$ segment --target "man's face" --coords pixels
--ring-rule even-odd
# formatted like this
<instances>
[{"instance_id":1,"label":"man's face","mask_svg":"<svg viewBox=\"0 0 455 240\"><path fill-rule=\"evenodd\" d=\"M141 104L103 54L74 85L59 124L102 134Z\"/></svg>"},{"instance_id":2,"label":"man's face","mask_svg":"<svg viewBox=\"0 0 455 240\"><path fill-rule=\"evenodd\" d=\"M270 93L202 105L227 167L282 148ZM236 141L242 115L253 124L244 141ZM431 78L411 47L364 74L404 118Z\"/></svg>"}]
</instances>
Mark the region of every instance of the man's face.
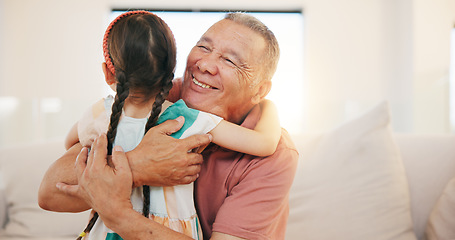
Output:
<instances>
[{"instance_id":1,"label":"man's face","mask_svg":"<svg viewBox=\"0 0 455 240\"><path fill-rule=\"evenodd\" d=\"M230 20L222 20L211 27L201 38L188 56L182 91L182 99L187 103L189 107L212 113L222 117L226 120L236 123L240 123L252 107L256 102L251 99L257 94L257 87L251 87L259 75L260 68L259 63L262 55L262 51L265 47L265 40L258 34L244 26L236 23Z\"/></svg>"}]
</instances>

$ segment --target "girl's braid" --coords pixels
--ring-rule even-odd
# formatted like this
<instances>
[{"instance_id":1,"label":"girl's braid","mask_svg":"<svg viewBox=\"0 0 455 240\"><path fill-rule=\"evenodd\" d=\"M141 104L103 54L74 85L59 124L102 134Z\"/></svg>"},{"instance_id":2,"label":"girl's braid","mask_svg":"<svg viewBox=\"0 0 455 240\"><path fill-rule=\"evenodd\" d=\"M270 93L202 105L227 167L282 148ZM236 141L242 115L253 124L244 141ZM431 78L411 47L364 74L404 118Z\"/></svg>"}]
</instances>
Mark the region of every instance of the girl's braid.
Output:
<instances>
[{"instance_id":1,"label":"girl's braid","mask_svg":"<svg viewBox=\"0 0 455 240\"><path fill-rule=\"evenodd\" d=\"M97 220L99 215L98 214L97 212L93 211L93 215L88 224L82 233L78 236L77 240L81 240L86 234L90 232L90 231L93 227Z\"/></svg>"},{"instance_id":2,"label":"girl's braid","mask_svg":"<svg viewBox=\"0 0 455 240\"><path fill-rule=\"evenodd\" d=\"M170 79L165 84L160 92L156 95L154 104L153 104L150 117L146 124L145 129L146 132L152 127L155 125L158 119L159 114L161 113L162 105L166 99L169 93L169 92L173 85L172 82L173 74L171 74Z\"/></svg>"},{"instance_id":3,"label":"girl's braid","mask_svg":"<svg viewBox=\"0 0 455 240\"><path fill-rule=\"evenodd\" d=\"M166 82L168 83L164 85L162 90L156 95L154 103L152 107L151 114L146 124L145 129L145 133L152 127L157 123L158 117L161 112L162 106L169 92L173 85L172 84L173 74L171 74L170 79ZM143 189L143 194L144 198L143 205L143 215L148 218L149 217L150 205L150 187L144 184Z\"/></svg>"},{"instance_id":4,"label":"girl's braid","mask_svg":"<svg viewBox=\"0 0 455 240\"><path fill-rule=\"evenodd\" d=\"M126 76L123 71L119 69L115 69L116 73L117 82L117 86L116 90L117 94L114 102L112 106L112 113L110 118L110 122L107 134L108 144L107 148L108 150L108 155L112 154L113 145L117 131L117 127L121 116L125 100L129 94L129 84Z\"/></svg>"}]
</instances>

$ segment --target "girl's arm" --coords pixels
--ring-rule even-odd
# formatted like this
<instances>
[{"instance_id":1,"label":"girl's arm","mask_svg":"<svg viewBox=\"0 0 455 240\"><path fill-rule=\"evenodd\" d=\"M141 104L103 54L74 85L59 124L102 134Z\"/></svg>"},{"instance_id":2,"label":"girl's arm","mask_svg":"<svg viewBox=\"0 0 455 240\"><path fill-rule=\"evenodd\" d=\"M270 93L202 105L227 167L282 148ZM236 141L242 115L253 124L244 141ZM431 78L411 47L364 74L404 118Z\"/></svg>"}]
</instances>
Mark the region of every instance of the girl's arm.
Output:
<instances>
[{"instance_id":1,"label":"girl's arm","mask_svg":"<svg viewBox=\"0 0 455 240\"><path fill-rule=\"evenodd\" d=\"M103 127L107 128L108 123L108 119L101 119L98 117L102 114L105 114L105 109L104 105L105 103L105 99L101 99L86 110L79 121L71 128L66 137L64 144L67 151L70 148L75 144L80 142L84 146L89 148L92 143L94 138L98 136L103 132Z\"/></svg>"},{"instance_id":2,"label":"girl's arm","mask_svg":"<svg viewBox=\"0 0 455 240\"><path fill-rule=\"evenodd\" d=\"M213 142L225 148L257 156L268 156L274 153L280 139L281 133L281 129L276 108L272 101L268 100L262 100L260 106L262 110L262 114L260 119L253 130L248 129L224 120L223 120L210 132L213 137Z\"/></svg>"},{"instance_id":3,"label":"girl's arm","mask_svg":"<svg viewBox=\"0 0 455 240\"><path fill-rule=\"evenodd\" d=\"M67 150L73 146L75 144L82 141L81 140L79 135L79 131L78 127L79 123L83 123L85 125L79 130L85 129L84 128L84 126L86 127L93 123L96 118L104 111L104 99L101 99L90 107L83 115L81 119L71 128L66 137L64 143L66 151Z\"/></svg>"},{"instance_id":4,"label":"girl's arm","mask_svg":"<svg viewBox=\"0 0 455 240\"><path fill-rule=\"evenodd\" d=\"M77 123L73 125L73 126L68 133L66 137L64 143L66 151L67 150L73 146L75 144L79 142L78 130L77 127L78 123Z\"/></svg>"}]
</instances>

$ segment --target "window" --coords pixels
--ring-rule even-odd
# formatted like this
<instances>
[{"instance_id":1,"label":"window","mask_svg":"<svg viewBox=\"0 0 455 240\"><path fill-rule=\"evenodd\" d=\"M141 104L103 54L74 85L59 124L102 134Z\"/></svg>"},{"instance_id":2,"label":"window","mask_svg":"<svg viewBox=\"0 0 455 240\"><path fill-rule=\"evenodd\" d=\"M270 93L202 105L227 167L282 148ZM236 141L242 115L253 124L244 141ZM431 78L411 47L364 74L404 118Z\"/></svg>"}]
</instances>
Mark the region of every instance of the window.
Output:
<instances>
[{"instance_id":1,"label":"window","mask_svg":"<svg viewBox=\"0 0 455 240\"><path fill-rule=\"evenodd\" d=\"M303 15L299 12L249 12L256 17L269 27L274 33L279 42L281 54L277 70L273 79L273 87L267 98L271 99L277 105L279 112L281 124L292 134L298 134L303 131L302 127L304 118L304 105L303 56ZM177 64L175 76L183 76L187 56L192 48L207 29L214 23L224 17L225 12L207 11L194 12L190 11L152 11L164 20L172 30L176 40L177 46ZM110 22L116 17L124 11L120 10L114 10L110 17Z\"/></svg>"}]
</instances>

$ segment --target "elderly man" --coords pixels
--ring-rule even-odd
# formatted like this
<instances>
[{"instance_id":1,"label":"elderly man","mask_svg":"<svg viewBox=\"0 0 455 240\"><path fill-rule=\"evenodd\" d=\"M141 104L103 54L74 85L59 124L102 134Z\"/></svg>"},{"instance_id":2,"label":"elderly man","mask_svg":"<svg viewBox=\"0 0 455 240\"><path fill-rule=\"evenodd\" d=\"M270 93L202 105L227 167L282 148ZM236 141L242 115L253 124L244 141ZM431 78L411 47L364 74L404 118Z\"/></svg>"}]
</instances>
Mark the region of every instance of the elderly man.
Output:
<instances>
[{"instance_id":1,"label":"elderly man","mask_svg":"<svg viewBox=\"0 0 455 240\"><path fill-rule=\"evenodd\" d=\"M97 211L107 226L126 239L185 239L186 237L145 218L133 210L129 197L131 193L131 185L152 185L159 186L180 184L190 182L199 177L195 183L195 200L205 239L284 239L285 229L289 209L288 204L288 196L295 172L298 154L287 133L283 130L279 144L275 153L269 157L261 158L227 150L212 144L202 153L203 163L199 155L185 151L209 142L209 136L202 135L182 140L170 139L166 134L177 130L182 124L178 121L173 120L151 129L137 148L126 154L118 146L113 152L114 169L106 164L106 141L104 135L97 139L87 160L87 150L82 150L78 156L76 164L76 175L73 168L75 155L80 150L80 146L72 149L52 166L44 178L40 192L40 205L44 208L56 211L81 211L90 207ZM252 129L260 117L261 110L258 104L270 91L272 76L276 68L279 53L278 44L273 34L259 21L250 15L238 13L231 13L208 29L189 54L183 83L178 81L172 93L184 100L191 107L218 115L229 121ZM59 201L73 200L71 206L60 206ZM78 183L79 186L66 185Z\"/></svg>"}]
</instances>

